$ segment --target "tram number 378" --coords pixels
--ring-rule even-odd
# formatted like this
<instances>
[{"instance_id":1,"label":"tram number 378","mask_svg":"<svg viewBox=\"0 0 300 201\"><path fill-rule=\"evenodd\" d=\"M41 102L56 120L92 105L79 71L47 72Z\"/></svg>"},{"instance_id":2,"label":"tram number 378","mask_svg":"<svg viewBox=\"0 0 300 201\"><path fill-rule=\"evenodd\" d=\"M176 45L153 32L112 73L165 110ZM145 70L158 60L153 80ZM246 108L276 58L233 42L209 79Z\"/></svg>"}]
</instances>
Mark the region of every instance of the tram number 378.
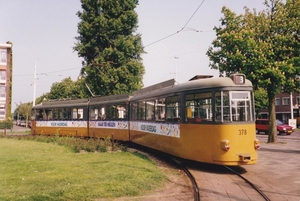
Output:
<instances>
[{"instance_id":1,"label":"tram number 378","mask_svg":"<svg viewBox=\"0 0 300 201\"><path fill-rule=\"evenodd\" d=\"M245 129L240 129L238 130L239 134L240 135L247 135L247 130Z\"/></svg>"}]
</instances>

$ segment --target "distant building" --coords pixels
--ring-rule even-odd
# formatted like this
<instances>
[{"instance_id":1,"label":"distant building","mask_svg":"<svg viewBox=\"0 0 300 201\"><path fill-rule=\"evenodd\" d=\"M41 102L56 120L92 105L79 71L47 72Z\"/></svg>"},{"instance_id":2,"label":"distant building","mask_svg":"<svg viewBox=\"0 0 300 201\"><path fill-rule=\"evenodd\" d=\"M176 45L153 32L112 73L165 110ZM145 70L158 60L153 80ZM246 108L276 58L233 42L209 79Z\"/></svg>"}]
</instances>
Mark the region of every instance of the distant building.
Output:
<instances>
[{"instance_id":1,"label":"distant building","mask_svg":"<svg viewBox=\"0 0 300 201\"><path fill-rule=\"evenodd\" d=\"M291 102L290 97L291 97L289 93L280 93L276 95L275 102L276 119L283 120L281 121L287 122L291 117ZM296 118L300 116L300 94L295 92L293 92L292 95L292 102L293 114L294 118ZM261 116L261 118L268 118L268 109L264 109L259 112L259 113Z\"/></svg>"},{"instance_id":2,"label":"distant building","mask_svg":"<svg viewBox=\"0 0 300 201\"><path fill-rule=\"evenodd\" d=\"M12 45L9 41L5 44L1 44L0 42L0 120L3 120L9 117L11 117L11 112L12 92Z\"/></svg>"}]
</instances>

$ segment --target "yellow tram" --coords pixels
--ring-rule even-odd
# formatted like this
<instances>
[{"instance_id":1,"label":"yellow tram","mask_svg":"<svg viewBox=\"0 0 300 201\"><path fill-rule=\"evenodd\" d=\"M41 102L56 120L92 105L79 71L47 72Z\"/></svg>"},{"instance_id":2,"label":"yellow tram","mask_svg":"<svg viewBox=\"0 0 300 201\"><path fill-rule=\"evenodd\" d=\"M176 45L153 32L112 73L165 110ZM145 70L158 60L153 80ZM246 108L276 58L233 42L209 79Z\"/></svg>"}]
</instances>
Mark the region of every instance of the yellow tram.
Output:
<instances>
[{"instance_id":1,"label":"yellow tram","mask_svg":"<svg viewBox=\"0 0 300 201\"><path fill-rule=\"evenodd\" d=\"M235 74L229 77L195 79L185 83L175 85L173 79L135 92L131 95L127 94L103 97L92 97L88 99L46 102L33 108L35 118L32 128L32 134L41 134L94 137L104 138L113 134L115 140L129 141L158 150L186 159L202 162L223 165L240 165L255 164L257 160L257 149L261 146L256 138L255 128L254 101L251 82L242 74Z\"/></svg>"}]
</instances>

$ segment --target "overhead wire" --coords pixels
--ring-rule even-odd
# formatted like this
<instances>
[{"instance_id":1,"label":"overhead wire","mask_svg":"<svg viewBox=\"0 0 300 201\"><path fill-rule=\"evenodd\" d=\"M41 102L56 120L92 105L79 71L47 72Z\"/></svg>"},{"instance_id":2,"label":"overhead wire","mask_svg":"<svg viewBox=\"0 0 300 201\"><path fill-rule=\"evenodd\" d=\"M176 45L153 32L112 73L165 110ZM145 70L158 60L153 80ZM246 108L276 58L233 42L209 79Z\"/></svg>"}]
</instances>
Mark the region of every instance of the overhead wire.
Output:
<instances>
[{"instance_id":1,"label":"overhead wire","mask_svg":"<svg viewBox=\"0 0 300 201\"><path fill-rule=\"evenodd\" d=\"M46 75L59 72L67 71L81 68L83 67L75 67L77 68L72 68L60 70L55 71L47 72L38 73L37 75ZM33 76L34 74L33 73L31 74L17 75L12 75L15 76Z\"/></svg>"},{"instance_id":2,"label":"overhead wire","mask_svg":"<svg viewBox=\"0 0 300 201\"><path fill-rule=\"evenodd\" d=\"M182 28L178 31L174 33L160 39L149 44L144 46L145 47L147 47L154 44L166 39L173 36L174 35L175 35L179 33L185 29L187 25L194 16L199 9L201 7L205 0L203 0L192 15ZM199 32L199 30L197 30L193 29L197 32Z\"/></svg>"}]
</instances>

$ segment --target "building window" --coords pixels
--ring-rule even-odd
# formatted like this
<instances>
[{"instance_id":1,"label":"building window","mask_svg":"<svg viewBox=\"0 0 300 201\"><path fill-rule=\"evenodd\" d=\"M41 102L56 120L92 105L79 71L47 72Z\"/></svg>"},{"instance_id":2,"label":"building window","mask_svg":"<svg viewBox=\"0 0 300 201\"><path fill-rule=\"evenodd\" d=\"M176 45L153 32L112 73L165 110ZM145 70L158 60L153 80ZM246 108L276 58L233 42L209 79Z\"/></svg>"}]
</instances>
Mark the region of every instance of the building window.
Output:
<instances>
[{"instance_id":1,"label":"building window","mask_svg":"<svg viewBox=\"0 0 300 201\"><path fill-rule=\"evenodd\" d=\"M276 98L275 101L275 105L281 105L280 98Z\"/></svg>"},{"instance_id":2,"label":"building window","mask_svg":"<svg viewBox=\"0 0 300 201\"><path fill-rule=\"evenodd\" d=\"M1 70L0 73L0 80L2 81L6 81L6 71Z\"/></svg>"},{"instance_id":3,"label":"building window","mask_svg":"<svg viewBox=\"0 0 300 201\"><path fill-rule=\"evenodd\" d=\"M283 105L290 105L290 98L283 98Z\"/></svg>"},{"instance_id":4,"label":"building window","mask_svg":"<svg viewBox=\"0 0 300 201\"><path fill-rule=\"evenodd\" d=\"M5 91L6 87L2 85L1 87L0 85L0 96L1 98L5 98L6 96L6 89Z\"/></svg>"},{"instance_id":5,"label":"building window","mask_svg":"<svg viewBox=\"0 0 300 201\"><path fill-rule=\"evenodd\" d=\"M300 96L297 96L296 99L296 103L299 107L300 105Z\"/></svg>"}]
</instances>

